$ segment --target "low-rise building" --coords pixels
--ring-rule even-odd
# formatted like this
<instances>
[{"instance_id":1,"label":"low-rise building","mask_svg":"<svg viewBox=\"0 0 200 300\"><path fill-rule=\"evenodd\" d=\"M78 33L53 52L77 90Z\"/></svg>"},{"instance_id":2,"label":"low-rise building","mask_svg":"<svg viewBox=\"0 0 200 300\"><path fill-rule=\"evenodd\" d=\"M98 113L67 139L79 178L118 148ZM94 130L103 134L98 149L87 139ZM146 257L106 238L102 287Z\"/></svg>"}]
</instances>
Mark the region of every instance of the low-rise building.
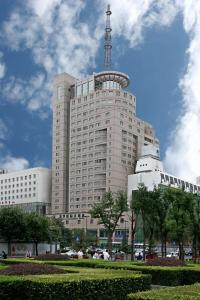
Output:
<instances>
[{"instance_id":1,"label":"low-rise building","mask_svg":"<svg viewBox=\"0 0 200 300\"><path fill-rule=\"evenodd\" d=\"M32 168L20 171L10 172L3 170L0 173L0 208L8 206L15 206L20 208L27 212L36 212L40 214L45 214L49 212L51 200L51 170L47 168L37 167L39 168Z\"/></svg>"}]
</instances>

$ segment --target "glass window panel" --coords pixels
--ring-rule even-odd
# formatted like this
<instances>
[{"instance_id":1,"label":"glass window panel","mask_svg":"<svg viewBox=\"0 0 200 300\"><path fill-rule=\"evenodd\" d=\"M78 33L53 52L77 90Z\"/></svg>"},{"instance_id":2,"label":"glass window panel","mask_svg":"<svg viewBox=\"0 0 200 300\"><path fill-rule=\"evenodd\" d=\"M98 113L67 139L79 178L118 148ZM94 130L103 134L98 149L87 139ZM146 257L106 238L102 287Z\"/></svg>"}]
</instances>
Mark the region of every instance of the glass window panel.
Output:
<instances>
[{"instance_id":1,"label":"glass window panel","mask_svg":"<svg viewBox=\"0 0 200 300\"><path fill-rule=\"evenodd\" d=\"M84 83L83 86L83 95L87 95L88 93L88 83Z\"/></svg>"},{"instance_id":2,"label":"glass window panel","mask_svg":"<svg viewBox=\"0 0 200 300\"><path fill-rule=\"evenodd\" d=\"M80 85L78 86L77 87L77 96L81 96L82 92L82 86Z\"/></svg>"}]
</instances>

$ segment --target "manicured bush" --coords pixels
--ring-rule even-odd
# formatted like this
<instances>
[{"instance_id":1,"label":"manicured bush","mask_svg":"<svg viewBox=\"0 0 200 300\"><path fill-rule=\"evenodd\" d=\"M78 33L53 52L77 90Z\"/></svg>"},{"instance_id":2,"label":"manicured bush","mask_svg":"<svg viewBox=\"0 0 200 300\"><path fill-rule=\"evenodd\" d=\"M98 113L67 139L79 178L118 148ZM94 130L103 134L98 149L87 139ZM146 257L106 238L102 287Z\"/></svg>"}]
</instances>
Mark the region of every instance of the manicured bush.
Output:
<instances>
[{"instance_id":1,"label":"manicured bush","mask_svg":"<svg viewBox=\"0 0 200 300\"><path fill-rule=\"evenodd\" d=\"M23 299L29 300L30 299L45 300L49 299L54 300L62 300L66 299L75 300L80 299L78 300L88 299L93 300L102 299L106 300L111 299L121 300L126 299L127 293L150 289L151 277L149 276L138 274L136 275L129 272L121 271L113 271L105 272L99 270L102 276L93 275L92 278L88 278L88 276L84 276L84 274L75 276L74 274L69 276L70 275L32 276L21 277L11 276L0 276L0 300Z\"/></svg>"},{"instance_id":2,"label":"manicured bush","mask_svg":"<svg viewBox=\"0 0 200 300\"><path fill-rule=\"evenodd\" d=\"M178 259L174 258L169 258L165 257L167 258L160 258L150 259L145 262L145 265L150 266L184 266L185 264L186 263Z\"/></svg>"},{"instance_id":3,"label":"manicured bush","mask_svg":"<svg viewBox=\"0 0 200 300\"><path fill-rule=\"evenodd\" d=\"M31 275L50 274L62 274L67 272L65 270L60 268L56 268L56 267L43 264L36 264L31 263L27 264L28 263L21 263L23 264L10 265L4 269L0 270L0 275Z\"/></svg>"},{"instance_id":4,"label":"manicured bush","mask_svg":"<svg viewBox=\"0 0 200 300\"><path fill-rule=\"evenodd\" d=\"M33 258L36 260L63 260L70 259L70 258L67 254L63 255L59 254L42 254L44 255L40 255Z\"/></svg>"},{"instance_id":5,"label":"manicured bush","mask_svg":"<svg viewBox=\"0 0 200 300\"><path fill-rule=\"evenodd\" d=\"M200 298L200 284L194 284L196 285L185 286L181 286L170 288L159 289L146 292L139 292L134 294L132 293L128 295L128 299L135 300L170 300L199 300Z\"/></svg>"},{"instance_id":6,"label":"manicured bush","mask_svg":"<svg viewBox=\"0 0 200 300\"><path fill-rule=\"evenodd\" d=\"M130 263L124 262L116 262L108 261L108 262L101 260L68 260L68 261L48 262L49 263L66 266L87 267L93 268L116 269L114 270L121 269L139 272L141 272L144 274L150 274L152 277L152 283L156 285L169 286L176 286L180 285L193 284L200 281L200 268L188 267L187 266L183 267L164 267L156 266L134 265Z\"/></svg>"}]
</instances>

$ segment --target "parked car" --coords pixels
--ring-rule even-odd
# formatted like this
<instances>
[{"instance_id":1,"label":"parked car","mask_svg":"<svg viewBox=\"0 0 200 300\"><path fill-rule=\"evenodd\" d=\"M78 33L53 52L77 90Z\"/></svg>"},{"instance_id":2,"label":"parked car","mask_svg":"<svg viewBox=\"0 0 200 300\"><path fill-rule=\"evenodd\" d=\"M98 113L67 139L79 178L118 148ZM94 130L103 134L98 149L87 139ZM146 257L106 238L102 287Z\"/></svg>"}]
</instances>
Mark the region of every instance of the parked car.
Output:
<instances>
[{"instance_id":1,"label":"parked car","mask_svg":"<svg viewBox=\"0 0 200 300\"><path fill-rule=\"evenodd\" d=\"M67 255L72 258L77 258L78 257L78 253L73 249L69 249L71 250L63 250L61 251L61 255Z\"/></svg>"},{"instance_id":2,"label":"parked car","mask_svg":"<svg viewBox=\"0 0 200 300\"><path fill-rule=\"evenodd\" d=\"M177 258L179 255L179 253L177 252L171 252L167 254L166 257L170 257L169 258L173 257Z\"/></svg>"}]
</instances>

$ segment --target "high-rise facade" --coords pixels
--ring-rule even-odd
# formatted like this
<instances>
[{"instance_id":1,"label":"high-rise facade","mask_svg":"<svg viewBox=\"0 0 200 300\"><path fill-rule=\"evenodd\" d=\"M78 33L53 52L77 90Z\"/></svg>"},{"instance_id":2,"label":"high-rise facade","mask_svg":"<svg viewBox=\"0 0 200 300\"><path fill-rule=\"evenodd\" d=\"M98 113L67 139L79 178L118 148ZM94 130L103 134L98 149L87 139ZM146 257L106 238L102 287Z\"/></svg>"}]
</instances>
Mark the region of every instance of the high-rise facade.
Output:
<instances>
[{"instance_id":1,"label":"high-rise facade","mask_svg":"<svg viewBox=\"0 0 200 300\"><path fill-rule=\"evenodd\" d=\"M52 214L62 217L72 216L73 221L71 224L74 228L76 222L73 220L77 219L77 224L82 215L88 211L94 203L101 201L103 194L107 191L127 190L128 175L134 173L137 157L140 155L142 146L149 143L156 145L159 143L155 136L154 130L151 125L136 117L136 100L135 96L126 90L129 83L129 78L126 74L115 71L104 71L93 75L83 79L79 80L65 73L56 76L54 83L53 116L53 150L52 173ZM71 225L69 220L65 223Z\"/></svg>"}]
</instances>

